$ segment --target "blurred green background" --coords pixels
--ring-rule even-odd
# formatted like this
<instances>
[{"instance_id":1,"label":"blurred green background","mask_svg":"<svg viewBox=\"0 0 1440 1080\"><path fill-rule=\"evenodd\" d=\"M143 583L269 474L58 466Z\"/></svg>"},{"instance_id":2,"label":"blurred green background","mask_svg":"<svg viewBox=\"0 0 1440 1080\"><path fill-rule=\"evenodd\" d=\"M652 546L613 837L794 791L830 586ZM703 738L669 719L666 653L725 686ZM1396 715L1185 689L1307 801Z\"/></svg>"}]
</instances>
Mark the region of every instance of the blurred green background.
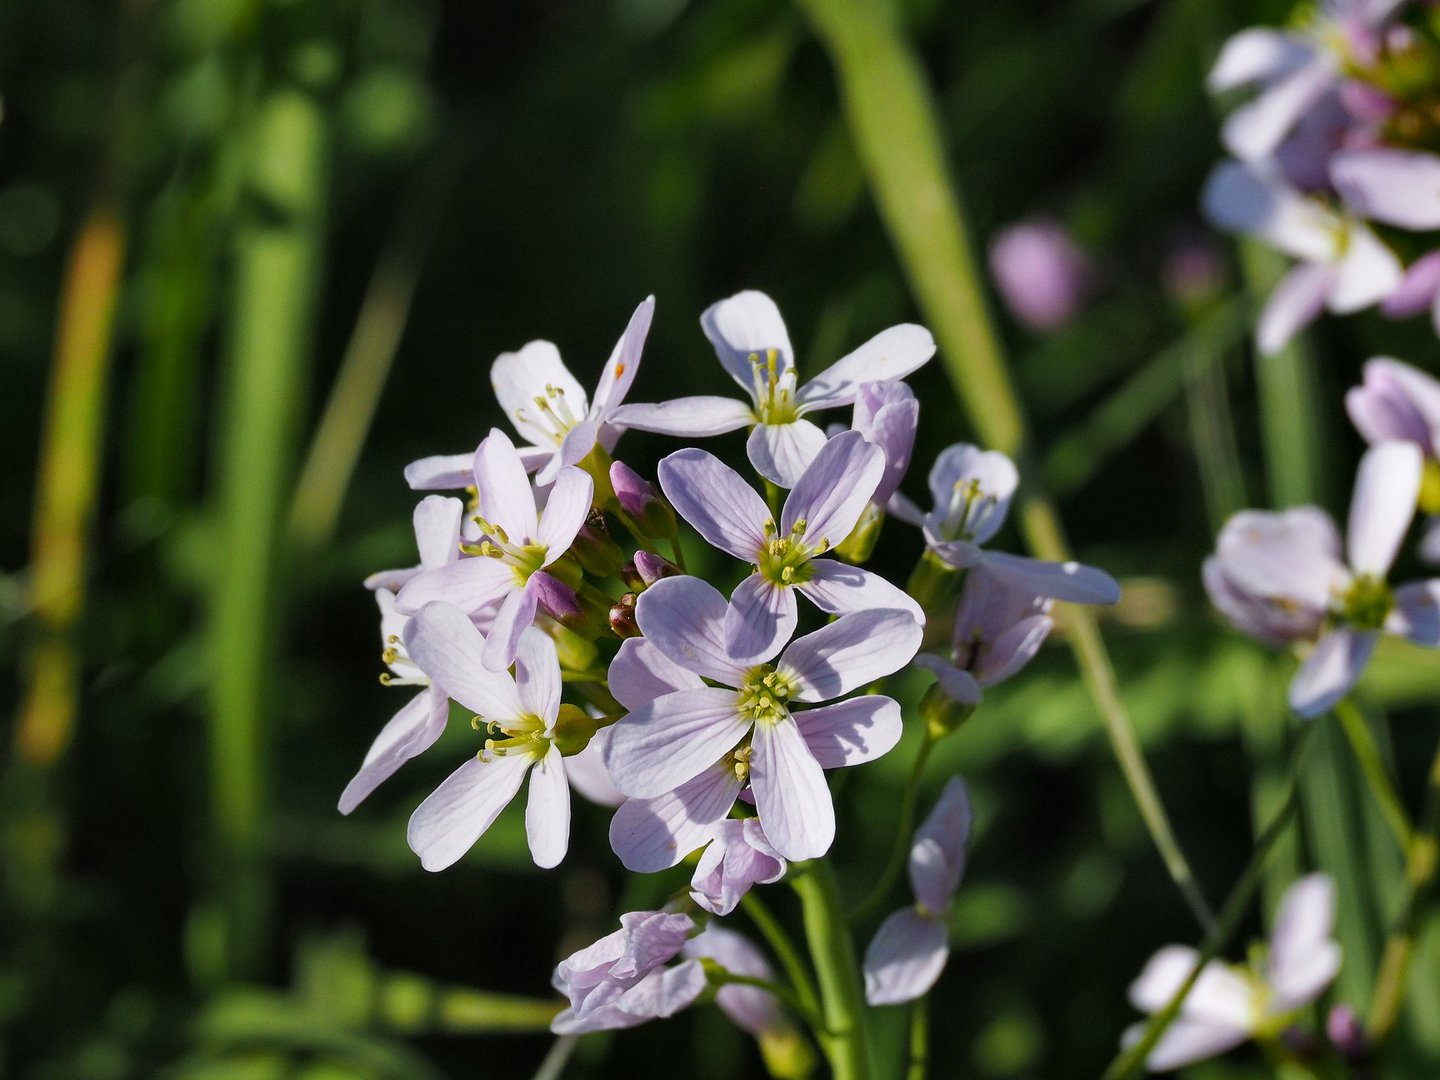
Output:
<instances>
[{"instance_id":1,"label":"blurred green background","mask_svg":"<svg viewBox=\"0 0 1440 1080\"><path fill-rule=\"evenodd\" d=\"M406 461L471 448L498 417L487 382L493 356L545 336L589 385L638 300L659 298L635 400L727 390L696 320L708 303L747 286L773 294L811 371L892 323L921 318L845 124L831 63L801 11L761 0L592 0L474 4L397 0L6 0L0 12L0 368L13 412L0 427L0 629L7 722L0 806L0 1074L28 1078L529 1077L552 1044L536 1027L552 964L676 882L627 882L606 844L604 811L577 814L570 858L550 874L530 866L517 807L452 871L428 876L404 844L405 817L474 745L462 724L344 820L335 799L401 696L380 687L376 610L360 578L413 560ZM1283 3L1110 0L920 2L896 9L940 107L947 158L981 249L999 227L1036 214L1062 220L1096 264L1095 287L1079 318L1044 338L1002 321L1005 344L1037 437L1035 477L1054 493L1079 555L1125 579L1128 599L1105 625L1123 688L1182 843L1215 901L1238 876L1285 767L1287 665L1224 629L1205 604L1197 569L1228 511L1312 500L1343 511L1359 446L1340 405L1364 358L1382 350L1434 369L1435 342L1424 327L1330 319L1295 353L1258 372L1247 341L1251 299L1277 268L1206 234L1195 196L1219 150L1202 74L1227 33L1287 14ZM937 753L927 790L958 768L971 781L979 827L954 920L956 951L933 1000L935 1077L1098 1076L1132 1019L1124 989L1154 948L1198 934L1144 832L1068 650L1053 645ZM1402 862L1330 718L1324 718L1304 776L1302 823L1273 864L1262 912L1304 864L1340 878L1346 964L1334 997L1364 1008ZM754 1046L708 1008L579 1046L568 1077L759 1075ZM1413 802L1433 746L1438 665L1416 652L1386 645L1366 686L1366 709ZM842 788L836 863L857 896L887 850L909 744ZM1432 932L1399 1040L1405 1077L1440 1070L1440 987ZM913 378L924 407L912 494L936 450L973 435L938 362ZM1176 249L1213 243L1220 279L1179 296L1164 271ZM915 533L891 523L877 559L901 581L921 550ZM644 473L673 442L629 434L619 452ZM1243 1051L1193 1077L1270 1075ZM904 1015L881 1017L883 1044L898 1048Z\"/></svg>"}]
</instances>

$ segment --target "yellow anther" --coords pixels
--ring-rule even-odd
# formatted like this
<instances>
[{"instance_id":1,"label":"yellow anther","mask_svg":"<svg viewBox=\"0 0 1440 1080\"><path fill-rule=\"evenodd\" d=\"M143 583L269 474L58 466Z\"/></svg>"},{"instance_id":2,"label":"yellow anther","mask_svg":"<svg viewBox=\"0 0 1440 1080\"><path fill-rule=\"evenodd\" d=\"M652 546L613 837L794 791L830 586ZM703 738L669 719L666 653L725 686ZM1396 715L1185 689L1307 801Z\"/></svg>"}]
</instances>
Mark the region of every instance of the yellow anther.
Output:
<instances>
[{"instance_id":1,"label":"yellow anther","mask_svg":"<svg viewBox=\"0 0 1440 1080\"><path fill-rule=\"evenodd\" d=\"M384 686L388 686L391 684L393 677L390 672L382 672L379 676L380 683Z\"/></svg>"},{"instance_id":2,"label":"yellow anther","mask_svg":"<svg viewBox=\"0 0 1440 1080\"><path fill-rule=\"evenodd\" d=\"M786 565L781 572L781 578L784 583L789 584L792 580L794 576L794 568Z\"/></svg>"},{"instance_id":3,"label":"yellow anther","mask_svg":"<svg viewBox=\"0 0 1440 1080\"><path fill-rule=\"evenodd\" d=\"M392 645L396 645L399 644L400 639L397 635L391 634L386 639L387 642Z\"/></svg>"}]
</instances>

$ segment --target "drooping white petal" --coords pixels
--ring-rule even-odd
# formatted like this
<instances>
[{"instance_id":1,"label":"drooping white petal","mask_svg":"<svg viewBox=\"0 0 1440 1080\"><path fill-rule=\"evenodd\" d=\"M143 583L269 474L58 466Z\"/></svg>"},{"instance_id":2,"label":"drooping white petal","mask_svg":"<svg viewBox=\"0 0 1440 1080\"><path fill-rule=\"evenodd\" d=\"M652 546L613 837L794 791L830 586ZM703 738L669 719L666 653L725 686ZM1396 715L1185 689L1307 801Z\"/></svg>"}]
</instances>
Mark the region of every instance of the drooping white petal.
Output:
<instances>
[{"instance_id":1,"label":"drooping white petal","mask_svg":"<svg viewBox=\"0 0 1440 1080\"><path fill-rule=\"evenodd\" d=\"M1048 615L1034 615L1019 621L989 643L976 665L978 676L984 686L992 686L1014 675L1032 659L1053 628L1053 621Z\"/></svg>"},{"instance_id":2,"label":"drooping white petal","mask_svg":"<svg viewBox=\"0 0 1440 1080\"><path fill-rule=\"evenodd\" d=\"M902 733L901 709L897 703L886 696L868 695L792 713L810 753L824 770L865 763L882 756L897 744Z\"/></svg>"},{"instance_id":3,"label":"drooping white petal","mask_svg":"<svg viewBox=\"0 0 1440 1080\"><path fill-rule=\"evenodd\" d=\"M1261 91L1254 99L1232 112L1221 125L1221 139L1226 148L1242 161L1259 161L1272 154L1301 118L1335 83L1336 73L1333 60L1327 52L1319 50L1311 61L1292 71Z\"/></svg>"},{"instance_id":4,"label":"drooping white petal","mask_svg":"<svg viewBox=\"0 0 1440 1080\"><path fill-rule=\"evenodd\" d=\"M404 477L409 487L414 490L460 490L472 484L474 452L454 455L433 455L412 462L404 468Z\"/></svg>"},{"instance_id":5,"label":"drooping white petal","mask_svg":"<svg viewBox=\"0 0 1440 1080\"><path fill-rule=\"evenodd\" d=\"M1223 1054L1246 1041L1251 1033L1245 1028L1226 1023L1182 1018L1172 1021L1145 1061L1151 1071L1166 1072ZM1138 1040L1141 1027L1133 1029Z\"/></svg>"},{"instance_id":6,"label":"drooping white petal","mask_svg":"<svg viewBox=\"0 0 1440 1080\"><path fill-rule=\"evenodd\" d=\"M628 799L612 818L609 833L611 847L628 870L641 873L654 873L676 865L711 838L717 825L725 820L741 790L742 784L732 766L723 761L706 769L673 790L650 799Z\"/></svg>"},{"instance_id":7,"label":"drooping white petal","mask_svg":"<svg viewBox=\"0 0 1440 1080\"><path fill-rule=\"evenodd\" d=\"M413 522L421 566L428 569L444 565L457 559L464 505L460 499L431 495L421 500L413 513Z\"/></svg>"},{"instance_id":8,"label":"drooping white petal","mask_svg":"<svg viewBox=\"0 0 1440 1080\"><path fill-rule=\"evenodd\" d=\"M959 776L950 778L932 810L916 832L908 863L908 874L913 891L920 906L937 919L944 916L963 876L972 823L972 811L967 788Z\"/></svg>"},{"instance_id":9,"label":"drooping white petal","mask_svg":"<svg viewBox=\"0 0 1440 1080\"><path fill-rule=\"evenodd\" d=\"M652 322L656 298L652 294L637 306L625 330L615 346L598 383L591 412L594 418L604 421L622 404L638 372L644 343Z\"/></svg>"},{"instance_id":10,"label":"drooping white petal","mask_svg":"<svg viewBox=\"0 0 1440 1080\"><path fill-rule=\"evenodd\" d=\"M812 549L838 546L849 536L871 498L884 472L885 462L883 451L870 443L859 432L847 431L827 441L786 498L780 521L780 536L789 537L798 522L804 522L803 542Z\"/></svg>"},{"instance_id":11,"label":"drooping white petal","mask_svg":"<svg viewBox=\"0 0 1440 1080\"><path fill-rule=\"evenodd\" d=\"M653 404L626 404L617 409L610 419L609 424L629 429L686 437L703 437L721 434L749 426L757 422L750 403L732 398L713 396L691 396Z\"/></svg>"},{"instance_id":12,"label":"drooping white petal","mask_svg":"<svg viewBox=\"0 0 1440 1080\"><path fill-rule=\"evenodd\" d=\"M430 747L444 731L449 712L448 701L443 692L428 688L413 696L384 726L367 752L360 769L341 794L338 806L340 813L349 814L371 793L406 762Z\"/></svg>"},{"instance_id":13,"label":"drooping white petal","mask_svg":"<svg viewBox=\"0 0 1440 1080\"><path fill-rule=\"evenodd\" d=\"M728 652L724 638L725 622L728 605L723 596L704 580L687 576L676 576L658 581L641 593L636 606L636 618L642 634L674 663L698 675L729 686L739 687L745 678L748 665L736 661Z\"/></svg>"},{"instance_id":14,"label":"drooping white petal","mask_svg":"<svg viewBox=\"0 0 1440 1080\"><path fill-rule=\"evenodd\" d=\"M700 934L686 942L681 955L692 958L710 958L722 965L729 972L758 979L773 981L774 972L758 948L744 936L711 920ZM766 991L751 986L732 984L720 988L716 995L715 1002L738 1027L750 1034L759 1036L782 1025L777 1000Z\"/></svg>"},{"instance_id":15,"label":"drooping white petal","mask_svg":"<svg viewBox=\"0 0 1440 1080\"><path fill-rule=\"evenodd\" d=\"M884 330L809 381L798 390L797 401L808 411L845 405L854 402L860 384L902 379L926 363L936 352L935 340L928 330L915 324L902 324Z\"/></svg>"},{"instance_id":16,"label":"drooping white petal","mask_svg":"<svg viewBox=\"0 0 1440 1080\"><path fill-rule=\"evenodd\" d=\"M593 479L580 468L567 467L559 470L534 535L547 549L543 564L547 566L566 553L590 512L593 498Z\"/></svg>"},{"instance_id":17,"label":"drooping white petal","mask_svg":"<svg viewBox=\"0 0 1440 1080\"><path fill-rule=\"evenodd\" d=\"M826 626L793 642L781 657L778 668L796 682L794 697L804 702L820 702L830 700L900 669L912 659L919 648L923 634L922 628L907 611L891 610L845 614Z\"/></svg>"},{"instance_id":18,"label":"drooping white petal","mask_svg":"<svg viewBox=\"0 0 1440 1080\"><path fill-rule=\"evenodd\" d=\"M1333 312L1340 314L1353 313L1385 299L1399 286L1404 276L1404 269L1395 253L1369 229L1357 222L1350 226L1343 256L1337 266L1338 273L1333 287L1327 295L1326 306Z\"/></svg>"},{"instance_id":19,"label":"drooping white petal","mask_svg":"<svg viewBox=\"0 0 1440 1080\"><path fill-rule=\"evenodd\" d=\"M877 574L833 559L816 559L809 564L810 578L796 587L818 607L829 614L844 614L858 611L891 609L906 610L923 626L925 617L923 608L902 589Z\"/></svg>"},{"instance_id":20,"label":"drooping white petal","mask_svg":"<svg viewBox=\"0 0 1440 1080\"><path fill-rule=\"evenodd\" d=\"M1011 587L1030 592L1035 595L1073 603L1109 605L1120 600L1120 588L1113 578L1102 570L1074 562L1058 563L1005 553L986 551L983 558L985 569Z\"/></svg>"},{"instance_id":21,"label":"drooping white petal","mask_svg":"<svg viewBox=\"0 0 1440 1080\"><path fill-rule=\"evenodd\" d=\"M1181 1011L1181 1018L1204 1021L1246 1030L1254 1023L1254 989L1245 977L1218 961L1211 961L1204 967L1185 999ZM1184 984L1199 957L1195 949L1172 944L1157 951L1129 989L1130 1002L1137 1008L1148 1013L1155 1013L1166 1007Z\"/></svg>"},{"instance_id":22,"label":"drooping white petal","mask_svg":"<svg viewBox=\"0 0 1440 1080\"><path fill-rule=\"evenodd\" d=\"M1272 1011L1287 1012L1313 1001L1337 974L1340 963L1340 948L1331 938L1335 923L1336 888L1333 879L1323 874L1310 874L1291 885L1282 899L1271 938L1267 977L1275 996Z\"/></svg>"},{"instance_id":23,"label":"drooping white petal","mask_svg":"<svg viewBox=\"0 0 1440 1080\"><path fill-rule=\"evenodd\" d=\"M628 638L622 644L608 671L608 680L611 693L627 710L633 710L654 699L677 690L698 688L704 685L700 676L676 663L645 637Z\"/></svg>"},{"instance_id":24,"label":"drooping white petal","mask_svg":"<svg viewBox=\"0 0 1440 1080\"><path fill-rule=\"evenodd\" d=\"M555 345L549 341L537 340L526 344L518 352L500 354L491 367L492 387L503 411L523 439L532 445L549 448L555 446L555 430L545 419L536 398L546 400L550 387L562 392L564 403L575 417L584 417L588 410L588 400L583 388L565 366Z\"/></svg>"},{"instance_id":25,"label":"drooping white petal","mask_svg":"<svg viewBox=\"0 0 1440 1080\"><path fill-rule=\"evenodd\" d=\"M867 1003L872 1006L891 1005L916 1000L929 992L943 971L949 956L948 929L943 921L924 917L911 906L895 912L884 920L866 950L863 965Z\"/></svg>"},{"instance_id":26,"label":"drooping white petal","mask_svg":"<svg viewBox=\"0 0 1440 1080\"><path fill-rule=\"evenodd\" d=\"M1347 575L1340 561L1340 539L1332 519L1322 510L1314 506L1293 508L1282 512L1243 511L1233 515L1226 522L1217 541L1217 559L1225 577L1245 591L1256 596L1286 601L1291 606L1298 604L1321 614L1327 607L1334 590Z\"/></svg>"},{"instance_id":27,"label":"drooping white petal","mask_svg":"<svg viewBox=\"0 0 1440 1080\"><path fill-rule=\"evenodd\" d=\"M921 654L915 658L914 665L930 672L934 675L942 691L952 700L962 705L974 705L979 703L983 696L981 685L970 671L956 667L953 663L941 657L930 654Z\"/></svg>"},{"instance_id":28,"label":"drooping white petal","mask_svg":"<svg viewBox=\"0 0 1440 1080\"><path fill-rule=\"evenodd\" d=\"M604 750L606 764L618 788L633 798L652 798L679 787L730 752L750 729L751 721L739 714L736 691L706 687L664 695L633 711L615 724Z\"/></svg>"},{"instance_id":29,"label":"drooping white petal","mask_svg":"<svg viewBox=\"0 0 1440 1080\"><path fill-rule=\"evenodd\" d=\"M1339 151L1330 158L1329 174L1338 192L1357 216L1414 231L1429 231L1440 227L1440 155L1382 147Z\"/></svg>"},{"instance_id":30,"label":"drooping white petal","mask_svg":"<svg viewBox=\"0 0 1440 1080\"><path fill-rule=\"evenodd\" d=\"M657 470L660 486L678 514L697 530L708 543L742 560L755 561L767 541L766 526L772 519L763 499L740 475L713 455L696 448L686 448L669 455L660 462Z\"/></svg>"},{"instance_id":31,"label":"drooping white petal","mask_svg":"<svg viewBox=\"0 0 1440 1080\"><path fill-rule=\"evenodd\" d=\"M475 456L475 477L482 517L506 531L510 543L523 544L536 536L538 522L534 496L529 479L509 437L500 429L493 429L480 445Z\"/></svg>"},{"instance_id":32,"label":"drooping white petal","mask_svg":"<svg viewBox=\"0 0 1440 1080\"><path fill-rule=\"evenodd\" d=\"M521 635L516 656L515 682L520 703L526 712L550 724L556 719L561 702L562 686L559 661L554 641L542 631L532 626Z\"/></svg>"},{"instance_id":33,"label":"drooping white petal","mask_svg":"<svg viewBox=\"0 0 1440 1080\"><path fill-rule=\"evenodd\" d=\"M816 425L802 418L783 423L759 423L747 439L747 455L750 462L760 475L783 488L792 488L826 444L825 433Z\"/></svg>"},{"instance_id":34,"label":"drooping white petal","mask_svg":"<svg viewBox=\"0 0 1440 1080\"><path fill-rule=\"evenodd\" d=\"M793 719L757 723L753 729L750 780L761 825L775 850L787 859L799 861L824 855L833 841L835 832L834 808L822 769L811 753Z\"/></svg>"},{"instance_id":35,"label":"drooping white petal","mask_svg":"<svg viewBox=\"0 0 1440 1080\"><path fill-rule=\"evenodd\" d=\"M567 851L571 815L569 787L561 751L551 742L546 753L536 764L530 775L529 792L526 811L526 828L528 844L535 864L544 869L552 868L562 861Z\"/></svg>"},{"instance_id":36,"label":"drooping white petal","mask_svg":"<svg viewBox=\"0 0 1440 1080\"><path fill-rule=\"evenodd\" d=\"M1310 41L1297 35L1262 27L1245 29L1228 39L1207 77L1207 85L1212 92L1221 92L1260 80L1269 81L1298 69L1314 56L1315 48Z\"/></svg>"},{"instance_id":37,"label":"drooping white petal","mask_svg":"<svg viewBox=\"0 0 1440 1080\"><path fill-rule=\"evenodd\" d=\"M792 588L776 584L758 573L753 573L742 581L733 594L725 616L724 635L726 653L738 661L755 661L772 657L793 636L798 620L797 605Z\"/></svg>"},{"instance_id":38,"label":"drooping white petal","mask_svg":"<svg viewBox=\"0 0 1440 1080\"><path fill-rule=\"evenodd\" d=\"M1434 648L1440 647L1440 578L1402 585L1394 590L1394 607L1387 619L1384 629L1389 633L1404 637L1418 645Z\"/></svg>"},{"instance_id":39,"label":"drooping white petal","mask_svg":"<svg viewBox=\"0 0 1440 1080\"><path fill-rule=\"evenodd\" d=\"M1292 680L1289 691L1289 702L1292 709L1302 717L1308 718L1321 714L1334 706L1356 683L1367 665L1379 638L1378 632L1337 629L1325 634L1321 637Z\"/></svg>"},{"instance_id":40,"label":"drooping white petal","mask_svg":"<svg viewBox=\"0 0 1440 1080\"><path fill-rule=\"evenodd\" d=\"M1417 446L1410 442L1390 441L1372 446L1362 457L1357 473L1347 532L1347 546L1350 566L1358 574L1370 574L1382 579L1386 576L1415 513L1424 466L1423 454Z\"/></svg>"},{"instance_id":41,"label":"drooping white petal","mask_svg":"<svg viewBox=\"0 0 1440 1080\"><path fill-rule=\"evenodd\" d=\"M496 613L485 641L481 656L482 663L492 671L502 671L513 665L523 633L533 626L538 607L539 588L535 576L525 585L510 592Z\"/></svg>"},{"instance_id":42,"label":"drooping white petal","mask_svg":"<svg viewBox=\"0 0 1440 1080\"><path fill-rule=\"evenodd\" d=\"M1331 264L1301 263L1288 272L1270 294L1257 320L1256 343L1261 353L1268 356L1277 353L1289 343L1297 333L1318 317L1339 277L1339 271Z\"/></svg>"},{"instance_id":43,"label":"drooping white petal","mask_svg":"<svg viewBox=\"0 0 1440 1080\"><path fill-rule=\"evenodd\" d=\"M423 868L432 871L442 870L453 864L477 841L514 797L534 759L527 755L506 755L486 762L472 757L451 774L411 815L407 832L408 845L420 857Z\"/></svg>"},{"instance_id":44,"label":"drooping white petal","mask_svg":"<svg viewBox=\"0 0 1440 1080\"><path fill-rule=\"evenodd\" d=\"M452 604L468 614L474 614L501 601L514 586L514 573L497 560L488 558L463 558L453 563L420 573L406 583L395 597L396 609L403 613L412 614L431 602L439 601Z\"/></svg>"},{"instance_id":45,"label":"drooping white petal","mask_svg":"<svg viewBox=\"0 0 1440 1080\"><path fill-rule=\"evenodd\" d=\"M403 637L407 653L448 695L487 720L510 720L520 716L523 710L514 682L507 672L490 670L483 664L484 640L464 612L452 605L434 601L428 604L407 623Z\"/></svg>"},{"instance_id":46,"label":"drooping white petal","mask_svg":"<svg viewBox=\"0 0 1440 1080\"><path fill-rule=\"evenodd\" d=\"M777 349L777 371L782 374L794 365L794 353L785 324L775 303L766 294L753 290L747 290L712 305L703 312L700 319L703 332L713 346L723 366L737 383L748 391L753 384L751 355L757 355L764 361L768 349Z\"/></svg>"}]
</instances>

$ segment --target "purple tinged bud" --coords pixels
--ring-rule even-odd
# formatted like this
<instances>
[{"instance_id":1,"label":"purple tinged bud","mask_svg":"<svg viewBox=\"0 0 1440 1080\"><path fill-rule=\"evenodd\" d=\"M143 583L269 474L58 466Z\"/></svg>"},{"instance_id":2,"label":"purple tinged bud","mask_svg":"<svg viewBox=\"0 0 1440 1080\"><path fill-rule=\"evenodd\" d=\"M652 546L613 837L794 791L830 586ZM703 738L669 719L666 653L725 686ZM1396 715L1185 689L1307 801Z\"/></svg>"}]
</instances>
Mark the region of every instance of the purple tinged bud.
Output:
<instances>
[{"instance_id":1,"label":"purple tinged bud","mask_svg":"<svg viewBox=\"0 0 1440 1080\"><path fill-rule=\"evenodd\" d=\"M610 608L608 615L609 626L616 636L622 639L642 636L636 617L636 595L632 592L626 594Z\"/></svg>"},{"instance_id":2,"label":"purple tinged bud","mask_svg":"<svg viewBox=\"0 0 1440 1080\"><path fill-rule=\"evenodd\" d=\"M1042 332L1057 329L1075 317L1090 289L1092 274L1090 262L1058 222L1047 219L1035 219L1005 228L992 241L989 251L989 266L998 291L1013 315L1032 330Z\"/></svg>"},{"instance_id":3,"label":"purple tinged bud","mask_svg":"<svg viewBox=\"0 0 1440 1080\"><path fill-rule=\"evenodd\" d=\"M645 587L651 585L664 578L678 576L682 573L679 567L662 557L641 549L635 554L634 565Z\"/></svg>"},{"instance_id":4,"label":"purple tinged bud","mask_svg":"<svg viewBox=\"0 0 1440 1080\"><path fill-rule=\"evenodd\" d=\"M870 502L884 507L898 488L909 467L918 428L919 403L910 387L902 381L862 384L855 402L852 429L860 433L871 443L881 449L885 457L885 470Z\"/></svg>"},{"instance_id":5,"label":"purple tinged bud","mask_svg":"<svg viewBox=\"0 0 1440 1080\"><path fill-rule=\"evenodd\" d=\"M1169 252L1162 269L1162 279L1166 292L1182 306L1188 309L1200 307L1216 299L1225 290L1226 278L1223 261L1214 245L1203 240L1191 239L1178 244Z\"/></svg>"},{"instance_id":6,"label":"purple tinged bud","mask_svg":"<svg viewBox=\"0 0 1440 1080\"><path fill-rule=\"evenodd\" d=\"M545 571L538 571L532 575L531 580L537 591L539 605L555 620L566 625L573 624L582 617L583 611L576 590Z\"/></svg>"},{"instance_id":7,"label":"purple tinged bud","mask_svg":"<svg viewBox=\"0 0 1440 1080\"><path fill-rule=\"evenodd\" d=\"M627 589L637 593L643 590L646 584L640 574L634 560L628 560L618 569L617 576Z\"/></svg>"},{"instance_id":8,"label":"purple tinged bud","mask_svg":"<svg viewBox=\"0 0 1440 1080\"><path fill-rule=\"evenodd\" d=\"M1363 1059L1368 1051L1368 1043L1363 1024L1351 1006L1342 1003L1334 1006L1329 1012L1326 1023L1327 1036L1338 1052L1350 1063Z\"/></svg>"},{"instance_id":9,"label":"purple tinged bud","mask_svg":"<svg viewBox=\"0 0 1440 1080\"><path fill-rule=\"evenodd\" d=\"M610 480L620 507L647 537L666 538L676 535L676 523L674 512L653 484L645 480L623 462L616 461L611 464Z\"/></svg>"}]
</instances>

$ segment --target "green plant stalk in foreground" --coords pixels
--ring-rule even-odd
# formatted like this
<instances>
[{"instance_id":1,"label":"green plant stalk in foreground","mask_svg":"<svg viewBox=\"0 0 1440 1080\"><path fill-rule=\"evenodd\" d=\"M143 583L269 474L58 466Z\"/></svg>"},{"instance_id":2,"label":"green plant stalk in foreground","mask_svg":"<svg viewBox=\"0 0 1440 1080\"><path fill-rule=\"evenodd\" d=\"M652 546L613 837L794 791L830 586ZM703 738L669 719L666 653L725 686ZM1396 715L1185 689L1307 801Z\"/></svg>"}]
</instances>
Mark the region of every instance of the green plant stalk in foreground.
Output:
<instances>
[{"instance_id":1,"label":"green plant stalk in foreground","mask_svg":"<svg viewBox=\"0 0 1440 1080\"><path fill-rule=\"evenodd\" d=\"M846 924L833 871L824 858L793 866L787 879L801 901L806 937L816 972L826 1030L815 1032L829 1060L835 1080L867 1080L871 1075L863 984L850 933Z\"/></svg>"},{"instance_id":2,"label":"green plant stalk in foreground","mask_svg":"<svg viewBox=\"0 0 1440 1080\"><path fill-rule=\"evenodd\" d=\"M890 7L857 0L798 0L832 56L851 132L881 213L921 307L940 344L943 361L977 435L984 443L1017 459L1023 475L1036 476L1029 460L1026 423L985 303L961 205L947 175L935 105L914 56L895 25ZM1094 617L1082 607L1067 609L1065 621L1085 682L1100 711L1115 755L1146 825L1169 873L1206 932L1215 928L1215 917L1177 840L1143 756ZM1030 549L1040 558L1067 562L1071 557L1056 508L1031 482L1022 495L1020 523Z\"/></svg>"},{"instance_id":3,"label":"green plant stalk in foreground","mask_svg":"<svg viewBox=\"0 0 1440 1080\"><path fill-rule=\"evenodd\" d=\"M210 768L218 868L214 900L219 913L217 950L207 958L192 956L205 976L256 974L263 966L270 913L270 888L264 848L270 832L266 792L266 725L280 601L284 595L281 526L291 479L293 447L309 352L323 245L326 135L322 113L314 100L297 90L277 90L260 103L252 126L247 210L237 229L229 343L229 369L218 457L218 542L210 616L211 712Z\"/></svg>"}]
</instances>

